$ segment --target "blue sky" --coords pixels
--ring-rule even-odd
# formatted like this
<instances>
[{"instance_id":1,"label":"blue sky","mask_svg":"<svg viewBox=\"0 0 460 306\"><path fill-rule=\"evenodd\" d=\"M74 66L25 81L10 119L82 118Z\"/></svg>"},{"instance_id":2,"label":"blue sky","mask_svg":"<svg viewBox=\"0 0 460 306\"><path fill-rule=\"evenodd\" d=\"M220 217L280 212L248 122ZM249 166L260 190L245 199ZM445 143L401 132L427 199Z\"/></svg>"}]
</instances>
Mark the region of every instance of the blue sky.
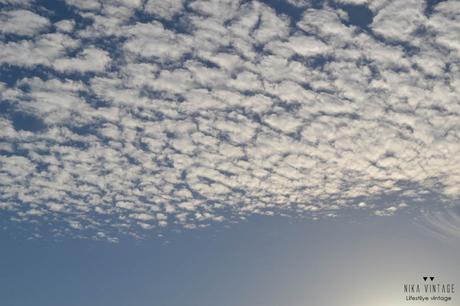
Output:
<instances>
[{"instance_id":1,"label":"blue sky","mask_svg":"<svg viewBox=\"0 0 460 306\"><path fill-rule=\"evenodd\" d=\"M190 231L169 236L168 240L148 239L141 241L124 241L117 244L111 244L86 240L42 241L26 241L2 235L2 274L7 276L0 279L2 301L8 305L85 305L89 306L106 305L160 305L164 306L199 305L205 306L288 305L296 306L315 305L363 306L368 305L405 305L402 284L417 281L423 274L434 275L443 282L458 282L459 268L457 263L460 252L458 240L448 241L439 239L427 234L426 230L407 221L407 217L392 216L385 218L372 218L354 222L334 219L313 222L295 221L284 218L255 218L232 227ZM444 303L428 305L448 305L453 303Z\"/></svg>"},{"instance_id":2,"label":"blue sky","mask_svg":"<svg viewBox=\"0 0 460 306\"><path fill-rule=\"evenodd\" d=\"M355 227L364 226L369 242L401 248L399 267L409 264L404 245L396 244L386 226L414 232L405 239L420 241L429 236L425 249L458 242L460 235L460 216L458 202L460 195L460 91L460 1L385 0L296 0L274 1L202 0L66 0L60 1L0 0L0 226L12 265L10 275L15 275L17 284L35 279L44 271L76 273L70 264L54 270L51 264L72 250L78 253L89 247L101 262L107 260L104 274L109 270L119 271L137 270L127 262L157 258L155 264L140 278L172 293L181 272L172 266L185 254L196 254L197 259L217 251L209 277L197 275L202 288L211 288L218 271L231 274L227 281L238 290L261 289L255 285L238 283L238 272L254 266L254 276L266 275L268 288L280 283L278 265L291 257L297 247L303 255L293 261L292 274L305 260L307 267L314 263L300 239L288 240L307 230L306 238L321 242L311 250L318 259L328 253L326 240L360 236ZM278 236L287 237L289 244L284 246L281 238L273 242L274 247L289 249L265 265L252 261L253 243L279 227ZM234 302L221 287L200 297L162 295L160 305L213 304L219 296L224 304ZM85 305L98 305L120 300L105 291L119 291L122 285L137 283L129 281L108 284L98 303L84 293ZM236 304L279 303L289 296L280 293L280 301L247 292ZM15 254L43 252L43 265L32 259L16 273L20 263ZM352 238L350 248L339 243L331 249L349 256L350 250L361 246ZM25 297L14 293L12 282L7 292L11 303L20 305ZM74 257L74 265L89 267L94 263L84 254ZM185 261L186 280L192 280L193 260ZM317 271L321 283L331 277L326 268ZM459 250L441 251L433 255L448 258ZM73 281L85 292L84 274ZM50 292L41 295L43 305L50 305ZM242 258L226 268L224 258ZM56 279L48 276L42 284L52 286ZM234 241L244 241L240 255ZM63 284L61 299L71 287ZM324 262L337 263L338 258L331 258ZM160 263L166 267L155 274ZM126 253L126 267L120 262ZM210 239L217 244L205 245Z\"/></svg>"}]
</instances>

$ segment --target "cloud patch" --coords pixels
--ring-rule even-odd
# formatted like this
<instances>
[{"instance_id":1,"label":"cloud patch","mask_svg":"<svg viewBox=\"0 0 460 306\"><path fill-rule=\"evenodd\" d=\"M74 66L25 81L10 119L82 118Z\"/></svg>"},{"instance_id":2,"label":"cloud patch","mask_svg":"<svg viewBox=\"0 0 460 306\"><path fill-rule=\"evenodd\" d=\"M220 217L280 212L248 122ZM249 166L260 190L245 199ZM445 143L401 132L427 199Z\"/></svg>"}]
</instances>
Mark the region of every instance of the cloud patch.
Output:
<instances>
[{"instance_id":1,"label":"cloud patch","mask_svg":"<svg viewBox=\"0 0 460 306\"><path fill-rule=\"evenodd\" d=\"M32 36L43 31L51 25L48 19L32 12L27 10L13 10L0 13L0 33L5 34L10 34L26 36Z\"/></svg>"}]
</instances>

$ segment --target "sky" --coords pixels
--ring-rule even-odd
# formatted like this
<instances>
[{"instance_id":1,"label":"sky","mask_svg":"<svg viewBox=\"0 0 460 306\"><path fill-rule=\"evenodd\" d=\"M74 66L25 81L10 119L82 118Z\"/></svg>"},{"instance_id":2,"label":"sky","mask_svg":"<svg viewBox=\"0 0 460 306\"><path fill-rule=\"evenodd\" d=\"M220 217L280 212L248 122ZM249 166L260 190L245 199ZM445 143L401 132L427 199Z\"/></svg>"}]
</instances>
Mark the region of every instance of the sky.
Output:
<instances>
[{"instance_id":1,"label":"sky","mask_svg":"<svg viewBox=\"0 0 460 306\"><path fill-rule=\"evenodd\" d=\"M2 233L2 240L0 290L3 304L13 306L33 305L40 306L66 305L70 306L127 305L149 306L153 305L168 306L249 306L320 306L324 305L343 306L458 305L454 302L422 303L406 302L402 288L405 283L422 282L422 275L433 275L442 282L460 283L460 268L458 261L460 246L457 240L438 239L416 223L407 221L407 216L396 215L383 218L371 217L357 221L334 219L319 220L314 222L274 217L257 217L228 228L215 226L210 228L171 234L164 240L149 238L141 240L123 240L116 244L90 240L62 240L54 243L50 239L24 240ZM453 296L458 301L458 293Z\"/></svg>"},{"instance_id":2,"label":"sky","mask_svg":"<svg viewBox=\"0 0 460 306\"><path fill-rule=\"evenodd\" d=\"M460 235L460 1L426 0L292 0L248 1L226 0L61 0L0 0L0 229L3 267L7 272L0 290L10 305L152 305L347 305L369 305L373 293L383 305L401 303L401 283L418 279L430 272L443 281L455 281ZM331 286L324 295L321 287Z\"/></svg>"}]
</instances>

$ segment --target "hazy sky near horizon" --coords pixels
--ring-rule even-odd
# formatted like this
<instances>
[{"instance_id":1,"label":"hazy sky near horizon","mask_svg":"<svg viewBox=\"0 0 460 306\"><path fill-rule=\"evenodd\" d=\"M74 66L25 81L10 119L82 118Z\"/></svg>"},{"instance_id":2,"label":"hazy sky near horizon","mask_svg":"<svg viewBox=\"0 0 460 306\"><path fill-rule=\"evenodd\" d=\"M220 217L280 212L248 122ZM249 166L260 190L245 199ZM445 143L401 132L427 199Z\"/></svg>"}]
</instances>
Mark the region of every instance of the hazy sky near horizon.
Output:
<instances>
[{"instance_id":1,"label":"hazy sky near horizon","mask_svg":"<svg viewBox=\"0 0 460 306\"><path fill-rule=\"evenodd\" d=\"M1 233L0 276L0 293L2 304L10 306L98 306L102 305L171 306L348 306L457 305L458 293L453 294L454 302L422 303L406 302L402 286L407 283L423 283L422 276L435 276L437 282L460 284L460 266L458 260L460 253L459 240L443 240L429 234L425 229L409 221L408 216L397 215L384 218L374 217L362 218L358 222L343 218L309 221L275 217L255 217L227 228L219 225L204 229L169 234L167 239L149 238L142 240L125 239L114 245L103 241L64 239L58 242L49 239L27 240Z\"/></svg>"}]
</instances>

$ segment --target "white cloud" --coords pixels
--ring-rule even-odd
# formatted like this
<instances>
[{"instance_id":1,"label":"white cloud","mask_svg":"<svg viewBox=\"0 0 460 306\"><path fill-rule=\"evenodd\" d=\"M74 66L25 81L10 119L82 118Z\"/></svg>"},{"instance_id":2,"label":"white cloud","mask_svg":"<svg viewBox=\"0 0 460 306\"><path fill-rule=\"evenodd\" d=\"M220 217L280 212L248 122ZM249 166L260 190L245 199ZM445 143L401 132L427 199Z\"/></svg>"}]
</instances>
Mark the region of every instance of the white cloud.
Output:
<instances>
[{"instance_id":1,"label":"white cloud","mask_svg":"<svg viewBox=\"0 0 460 306\"><path fill-rule=\"evenodd\" d=\"M0 0L0 3L4 4L15 5L19 5L26 6L30 5L33 0Z\"/></svg>"},{"instance_id":2,"label":"white cloud","mask_svg":"<svg viewBox=\"0 0 460 306\"><path fill-rule=\"evenodd\" d=\"M30 91L21 95L16 98L16 102L20 110L36 114L45 120L46 122L51 124L66 120L74 114L81 114L85 120L93 120L86 116L91 116L92 108L79 96L79 91L84 90L84 85L80 82L69 80L61 81L54 79L48 81L44 81L38 78L24 79L17 85L24 85L28 87Z\"/></svg>"},{"instance_id":3,"label":"white cloud","mask_svg":"<svg viewBox=\"0 0 460 306\"><path fill-rule=\"evenodd\" d=\"M48 19L32 12L27 10L14 10L0 13L0 33L5 34L13 34L18 35L31 36L43 31L51 24Z\"/></svg>"},{"instance_id":4,"label":"white cloud","mask_svg":"<svg viewBox=\"0 0 460 306\"><path fill-rule=\"evenodd\" d=\"M415 31L425 23L427 19L423 12L426 3L415 0L398 0L396 1L392 1L378 12L373 21L372 26L373 31L386 38L403 41L407 41L413 32Z\"/></svg>"},{"instance_id":5,"label":"white cloud","mask_svg":"<svg viewBox=\"0 0 460 306\"><path fill-rule=\"evenodd\" d=\"M159 16L166 19L171 19L175 15L181 12L184 8L184 1L182 0L163 1L161 0L148 0L146 3L144 8L146 12Z\"/></svg>"},{"instance_id":6,"label":"white cloud","mask_svg":"<svg viewBox=\"0 0 460 306\"><path fill-rule=\"evenodd\" d=\"M85 10L96 10L101 8L101 2L97 1L85 0L66 0L66 3L72 6L74 6L80 9Z\"/></svg>"},{"instance_id":7,"label":"white cloud","mask_svg":"<svg viewBox=\"0 0 460 306\"><path fill-rule=\"evenodd\" d=\"M0 63L5 63L12 65L27 67L38 65L50 66L54 60L64 55L65 51L76 47L80 44L75 40L66 35L55 33L43 35L34 40L27 40L13 41L6 43L0 43Z\"/></svg>"},{"instance_id":8,"label":"white cloud","mask_svg":"<svg viewBox=\"0 0 460 306\"><path fill-rule=\"evenodd\" d=\"M75 26L75 21L73 20L62 20L54 24L56 28L60 31L65 32L72 32Z\"/></svg>"},{"instance_id":9,"label":"white cloud","mask_svg":"<svg viewBox=\"0 0 460 306\"><path fill-rule=\"evenodd\" d=\"M127 51L145 58L150 58L157 59L161 61L170 60L179 60L185 53L190 51L190 38L183 35L177 34L164 28L161 24L157 22L151 23L139 23L126 29L129 36L129 38L124 45L124 49ZM174 49L170 47L174 45Z\"/></svg>"},{"instance_id":10,"label":"white cloud","mask_svg":"<svg viewBox=\"0 0 460 306\"><path fill-rule=\"evenodd\" d=\"M371 0L336 0L336 2L343 4L360 5L364 5L368 4L373 1Z\"/></svg>"},{"instance_id":11,"label":"white cloud","mask_svg":"<svg viewBox=\"0 0 460 306\"><path fill-rule=\"evenodd\" d=\"M81 53L74 57L69 58L65 58L61 57L54 61L53 66L57 71L61 71L94 72L102 72L106 67L110 61L110 56L106 51L95 48L86 48Z\"/></svg>"},{"instance_id":12,"label":"white cloud","mask_svg":"<svg viewBox=\"0 0 460 306\"><path fill-rule=\"evenodd\" d=\"M427 23L429 29L433 29L436 42L442 46L446 47L456 52L456 56L459 56L460 49L459 36L459 31L460 29L458 12L460 11L460 4L455 1L449 1L438 4L435 8L434 14L430 18L430 19Z\"/></svg>"}]
</instances>

